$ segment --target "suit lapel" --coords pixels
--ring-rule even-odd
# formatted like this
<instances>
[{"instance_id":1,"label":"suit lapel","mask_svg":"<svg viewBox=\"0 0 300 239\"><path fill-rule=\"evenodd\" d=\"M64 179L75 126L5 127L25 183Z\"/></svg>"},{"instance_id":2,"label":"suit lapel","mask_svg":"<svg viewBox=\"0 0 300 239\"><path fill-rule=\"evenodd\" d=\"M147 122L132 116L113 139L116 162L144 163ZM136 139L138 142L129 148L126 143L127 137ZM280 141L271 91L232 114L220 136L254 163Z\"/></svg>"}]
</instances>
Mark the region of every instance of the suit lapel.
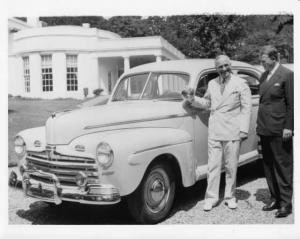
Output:
<instances>
[{"instance_id":1,"label":"suit lapel","mask_svg":"<svg viewBox=\"0 0 300 239\"><path fill-rule=\"evenodd\" d=\"M232 92L234 89L233 78L232 80L233 75L231 75L231 79L228 81L226 85L223 93L218 104L216 105L216 109L218 109L226 100Z\"/></svg>"},{"instance_id":2,"label":"suit lapel","mask_svg":"<svg viewBox=\"0 0 300 239\"><path fill-rule=\"evenodd\" d=\"M266 81L268 74L267 76L266 72L264 72L261 78L260 83L260 94L262 95L266 90L268 85Z\"/></svg>"},{"instance_id":3,"label":"suit lapel","mask_svg":"<svg viewBox=\"0 0 300 239\"><path fill-rule=\"evenodd\" d=\"M270 88L277 80L280 76L281 74L282 66L280 65L276 71L274 73L270 79L266 82L267 75L266 77L265 75L265 79L262 82L260 88L261 89L260 92L261 98Z\"/></svg>"}]
</instances>

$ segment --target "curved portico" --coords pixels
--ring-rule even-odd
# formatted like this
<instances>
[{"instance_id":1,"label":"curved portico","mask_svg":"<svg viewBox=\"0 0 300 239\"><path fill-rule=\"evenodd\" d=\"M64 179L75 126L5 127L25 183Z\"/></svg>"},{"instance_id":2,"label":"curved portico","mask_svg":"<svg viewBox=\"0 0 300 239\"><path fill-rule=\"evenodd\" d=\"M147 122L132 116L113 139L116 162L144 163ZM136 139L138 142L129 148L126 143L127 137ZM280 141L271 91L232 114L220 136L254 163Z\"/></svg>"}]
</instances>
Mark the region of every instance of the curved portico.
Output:
<instances>
[{"instance_id":1,"label":"curved portico","mask_svg":"<svg viewBox=\"0 0 300 239\"><path fill-rule=\"evenodd\" d=\"M52 98L68 97L79 98L84 98L84 92L88 92L88 96L92 96L95 89L102 88L106 94L110 93L120 75L125 71L132 67L150 62L174 59L183 59L184 55L164 39L161 36L129 38L122 38L118 35L109 31L105 31L94 28L90 28L88 24L84 24L84 26L61 26L32 28L21 30L13 34L12 45L9 55L9 65L13 66L9 71L10 76L9 83L9 93L29 97Z\"/></svg>"}]
</instances>

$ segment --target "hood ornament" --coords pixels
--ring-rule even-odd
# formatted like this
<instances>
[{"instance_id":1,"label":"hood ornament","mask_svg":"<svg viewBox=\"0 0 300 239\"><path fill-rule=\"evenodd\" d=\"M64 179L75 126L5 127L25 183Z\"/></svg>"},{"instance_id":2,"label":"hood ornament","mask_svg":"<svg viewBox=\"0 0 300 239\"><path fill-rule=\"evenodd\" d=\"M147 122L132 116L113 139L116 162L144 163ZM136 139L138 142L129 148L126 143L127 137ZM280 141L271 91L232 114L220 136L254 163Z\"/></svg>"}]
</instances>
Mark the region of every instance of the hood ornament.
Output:
<instances>
[{"instance_id":1,"label":"hood ornament","mask_svg":"<svg viewBox=\"0 0 300 239\"><path fill-rule=\"evenodd\" d=\"M56 116L56 112L53 112L51 115L52 118L55 118Z\"/></svg>"}]
</instances>

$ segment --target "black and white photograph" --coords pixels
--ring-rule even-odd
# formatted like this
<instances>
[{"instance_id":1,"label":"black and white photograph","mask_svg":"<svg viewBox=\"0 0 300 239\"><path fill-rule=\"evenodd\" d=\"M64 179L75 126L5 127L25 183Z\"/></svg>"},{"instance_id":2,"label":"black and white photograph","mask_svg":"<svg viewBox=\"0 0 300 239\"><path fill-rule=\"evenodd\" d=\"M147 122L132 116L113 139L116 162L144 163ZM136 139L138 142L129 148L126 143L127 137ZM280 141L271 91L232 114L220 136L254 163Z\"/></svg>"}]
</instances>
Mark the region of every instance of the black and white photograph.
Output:
<instances>
[{"instance_id":1,"label":"black and white photograph","mask_svg":"<svg viewBox=\"0 0 300 239\"><path fill-rule=\"evenodd\" d=\"M46 236L53 237L100 235L110 238L157 237L220 238L226 236L241 238L297 238L300 233L296 228L298 204L297 186L299 182L295 160L297 156L297 135L294 131L296 112L294 103L297 92L294 88L294 79L299 75L294 65L298 58L297 14L300 6L299 0L271 2L252 1L244 4L235 0L223 1L134 1L74 1L74 5L65 1L40 2L29 0L27 5L15 0L5 3L6 12L1 18L1 32L5 33L1 50L6 68L2 81L3 145L3 190L4 225L1 233L4 238Z\"/></svg>"}]
</instances>

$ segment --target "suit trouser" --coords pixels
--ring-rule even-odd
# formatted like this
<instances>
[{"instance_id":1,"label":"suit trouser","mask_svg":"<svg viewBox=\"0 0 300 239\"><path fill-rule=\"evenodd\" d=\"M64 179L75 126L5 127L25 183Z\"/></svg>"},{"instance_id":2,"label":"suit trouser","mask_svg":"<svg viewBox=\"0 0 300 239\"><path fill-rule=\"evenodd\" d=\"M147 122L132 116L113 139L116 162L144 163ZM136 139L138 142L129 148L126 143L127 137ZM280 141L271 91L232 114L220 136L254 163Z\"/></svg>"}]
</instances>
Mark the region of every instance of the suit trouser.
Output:
<instances>
[{"instance_id":1,"label":"suit trouser","mask_svg":"<svg viewBox=\"0 0 300 239\"><path fill-rule=\"evenodd\" d=\"M264 170L266 179L271 195L271 199L276 201L276 202L280 203L280 206L290 206L292 202L292 196L293 190L292 186L293 182L293 141L291 140L284 142L283 141L281 136L260 136L261 140Z\"/></svg>"},{"instance_id":2,"label":"suit trouser","mask_svg":"<svg viewBox=\"0 0 300 239\"><path fill-rule=\"evenodd\" d=\"M225 198L231 198L235 197L236 177L240 148L240 140L230 141L220 141L216 140L208 139L208 165L207 186L205 200L209 200L213 203L217 203L219 199L219 193L221 173L222 164L222 160L224 157L225 165L226 184L225 189Z\"/></svg>"}]
</instances>

